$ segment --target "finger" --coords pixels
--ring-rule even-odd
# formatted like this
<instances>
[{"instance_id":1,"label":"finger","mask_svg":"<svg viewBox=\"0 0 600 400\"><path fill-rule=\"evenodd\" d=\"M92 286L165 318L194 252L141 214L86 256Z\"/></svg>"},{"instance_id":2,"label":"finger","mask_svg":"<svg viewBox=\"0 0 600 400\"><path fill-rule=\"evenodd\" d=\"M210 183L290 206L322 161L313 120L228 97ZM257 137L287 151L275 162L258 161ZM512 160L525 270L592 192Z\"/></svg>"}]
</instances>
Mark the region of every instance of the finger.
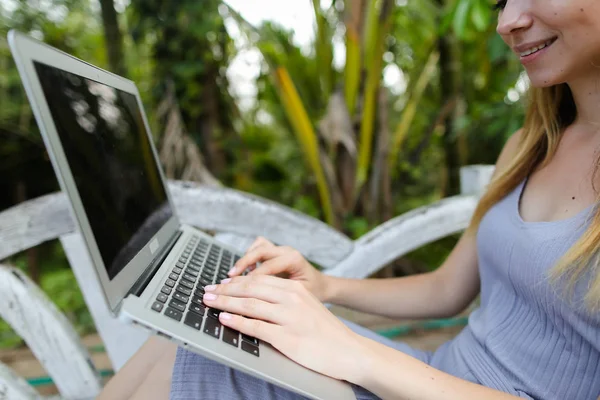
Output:
<instances>
[{"instance_id":1,"label":"finger","mask_svg":"<svg viewBox=\"0 0 600 400\"><path fill-rule=\"evenodd\" d=\"M261 246L250 252L245 255L237 261L232 269L228 273L231 277L239 275L245 271L248 267L257 263L258 262L263 262L280 255L286 250L282 248L275 246L270 247L268 246Z\"/></svg>"},{"instance_id":2,"label":"finger","mask_svg":"<svg viewBox=\"0 0 600 400\"><path fill-rule=\"evenodd\" d=\"M205 291L241 297L258 297L265 293L270 293L275 290L279 290L287 293L295 291L296 284L302 285L297 282L269 275L250 275L231 278L221 284L215 285L210 285L205 287ZM266 298L259 297L266 300Z\"/></svg>"},{"instance_id":3,"label":"finger","mask_svg":"<svg viewBox=\"0 0 600 400\"><path fill-rule=\"evenodd\" d=\"M285 272L289 272L292 266L290 262L292 258L286 255L283 255L269 260L262 263L260 267L253 270L249 275L253 276L262 275L276 275Z\"/></svg>"},{"instance_id":4,"label":"finger","mask_svg":"<svg viewBox=\"0 0 600 400\"><path fill-rule=\"evenodd\" d=\"M274 246L274 244L265 238L261 236L259 236L250 246L246 251L245 253L247 253L261 246Z\"/></svg>"},{"instance_id":5,"label":"finger","mask_svg":"<svg viewBox=\"0 0 600 400\"><path fill-rule=\"evenodd\" d=\"M220 310L226 311L231 313L265 321L273 322L279 324L283 323L282 319L285 314L282 310L282 306L254 298L241 298L222 295L218 295L214 293L206 293L203 297L203 302L210 307Z\"/></svg>"},{"instance_id":6,"label":"finger","mask_svg":"<svg viewBox=\"0 0 600 400\"><path fill-rule=\"evenodd\" d=\"M263 237L258 237L252 245L246 250L245 254L254 251L259 248L266 247L275 246ZM245 269L237 268L236 269L235 265L228 271L228 275L232 277L243 274L247 270L254 270L257 266L257 264L248 265Z\"/></svg>"},{"instance_id":7,"label":"finger","mask_svg":"<svg viewBox=\"0 0 600 400\"><path fill-rule=\"evenodd\" d=\"M214 285L209 285L204 288L206 293L212 293L218 295L223 295L231 297L246 298L254 298L272 303L281 303L285 293L283 288L269 284L269 282L246 279L231 278L233 279L226 283Z\"/></svg>"},{"instance_id":8,"label":"finger","mask_svg":"<svg viewBox=\"0 0 600 400\"><path fill-rule=\"evenodd\" d=\"M255 337L268 343L273 343L282 333L282 327L274 324L259 320L246 318L242 316L224 312L220 314L219 319L222 324L247 335Z\"/></svg>"}]
</instances>

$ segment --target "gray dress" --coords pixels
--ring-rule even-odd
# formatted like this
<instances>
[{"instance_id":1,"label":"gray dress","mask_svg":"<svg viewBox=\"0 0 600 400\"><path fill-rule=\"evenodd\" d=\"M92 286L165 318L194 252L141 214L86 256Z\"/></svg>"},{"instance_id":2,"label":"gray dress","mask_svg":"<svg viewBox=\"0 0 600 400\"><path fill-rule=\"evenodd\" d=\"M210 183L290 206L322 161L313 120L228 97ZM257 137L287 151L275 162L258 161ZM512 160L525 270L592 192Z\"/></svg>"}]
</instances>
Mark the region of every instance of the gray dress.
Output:
<instances>
[{"instance_id":1,"label":"gray dress","mask_svg":"<svg viewBox=\"0 0 600 400\"><path fill-rule=\"evenodd\" d=\"M470 315L468 326L456 337L443 345L434 353L424 352L385 338L357 325L346 322L355 332L389 346L391 352L398 350L410 355L438 369L463 379L524 398L556 400L596 400L600 394L600 314L593 314L584 307L582 299L592 276L590 272L577 286L573 298L565 299L560 289L548 281L547 273L554 264L583 233L595 208L590 207L571 218L552 222L526 222L520 217L518 205L525 181L510 194L490 209L483 219L477 235L477 246L481 283L481 306ZM303 397L179 348L173 372L171 400L188 399L239 399L278 400L299 399ZM357 399L377 399L375 395L362 388L353 386Z\"/></svg>"}]
</instances>

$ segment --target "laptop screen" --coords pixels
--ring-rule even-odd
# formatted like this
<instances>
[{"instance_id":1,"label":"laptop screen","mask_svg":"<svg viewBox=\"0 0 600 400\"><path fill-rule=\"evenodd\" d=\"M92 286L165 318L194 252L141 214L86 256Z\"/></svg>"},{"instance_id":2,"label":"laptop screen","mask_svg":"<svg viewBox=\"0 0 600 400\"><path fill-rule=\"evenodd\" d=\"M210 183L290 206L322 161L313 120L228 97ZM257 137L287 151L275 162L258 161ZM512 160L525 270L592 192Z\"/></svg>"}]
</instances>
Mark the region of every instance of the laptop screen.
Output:
<instances>
[{"instance_id":1,"label":"laptop screen","mask_svg":"<svg viewBox=\"0 0 600 400\"><path fill-rule=\"evenodd\" d=\"M131 94L100 83L38 62L33 62L37 73L84 208L109 277L111 281L152 238L173 215L165 192L136 97Z\"/></svg>"}]
</instances>

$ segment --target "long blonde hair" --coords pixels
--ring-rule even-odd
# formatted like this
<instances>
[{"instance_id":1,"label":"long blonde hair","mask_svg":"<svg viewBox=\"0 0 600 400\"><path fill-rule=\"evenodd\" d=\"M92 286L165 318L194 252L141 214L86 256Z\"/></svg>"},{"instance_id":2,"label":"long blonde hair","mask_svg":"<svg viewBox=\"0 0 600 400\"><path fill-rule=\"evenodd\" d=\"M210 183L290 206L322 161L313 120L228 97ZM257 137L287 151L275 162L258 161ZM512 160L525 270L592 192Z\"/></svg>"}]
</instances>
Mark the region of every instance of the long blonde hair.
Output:
<instances>
[{"instance_id":1,"label":"long blonde hair","mask_svg":"<svg viewBox=\"0 0 600 400\"><path fill-rule=\"evenodd\" d=\"M531 88L529 92L529 103L517 153L510 164L497 174L480 200L467 231L475 232L485 214L490 208L513 190L538 166L542 167L550 161L556 152L561 136L567 126L573 123L577 112L572 93L568 85L563 84L545 88ZM591 271L591 277L585 297L585 303L592 312L600 311L600 278L599 267L595 257L600 253L600 213L597 210L589 227L580 238L557 263L550 272L550 276L555 284L567 277L566 292L570 294L576 283Z\"/></svg>"}]
</instances>

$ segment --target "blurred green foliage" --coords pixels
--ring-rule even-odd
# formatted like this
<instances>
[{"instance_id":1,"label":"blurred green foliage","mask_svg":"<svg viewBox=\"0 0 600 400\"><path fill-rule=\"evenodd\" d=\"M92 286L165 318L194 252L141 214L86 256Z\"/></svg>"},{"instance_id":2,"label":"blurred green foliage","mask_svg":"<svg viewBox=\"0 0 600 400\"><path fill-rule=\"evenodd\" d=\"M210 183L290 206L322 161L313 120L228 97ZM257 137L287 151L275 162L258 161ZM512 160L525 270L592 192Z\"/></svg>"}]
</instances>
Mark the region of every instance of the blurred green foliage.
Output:
<instances>
[{"instance_id":1,"label":"blurred green foliage","mask_svg":"<svg viewBox=\"0 0 600 400\"><path fill-rule=\"evenodd\" d=\"M306 162L270 75L270 65L262 59L260 74L256 81L257 99L249 108L240 108L226 71L240 50L226 28L225 16L217 0L168 2L153 0L132 0L118 18L124 35L124 62L129 77L138 85L156 141L159 146L165 126L155 113L169 82L174 84L185 128L201 150L209 170L226 185L274 200L317 218L324 217L314 177ZM523 122L522 88L515 89L522 70L518 62L495 32L494 15L487 0L397 0L391 16L391 33L385 40L382 74L401 75L407 90L402 89L402 80L387 90L387 101L389 130L394 132L432 49L436 49L442 39L450 43L450 60L441 60L418 105L418 109L392 168L393 216L440 199L445 194L449 142L459 150L462 164L493 163L507 138ZM0 4L0 182L0 209L59 189L5 40L8 29L15 28L33 35L56 47L104 68L108 68L102 21L97 3L91 0L48 0L44 2L17 0L10 11ZM345 68L334 65L331 76L324 78L320 73L323 63L316 42L302 48L294 40L294 32L273 22L266 22L256 28L261 38L260 50L287 68L314 127L326 113L328 101L323 95L323 82L340 82ZM27 254L19 254L7 260L33 275L39 273L41 287L82 333L93 332L93 324L59 243L53 242L38 247L38 266L27 265ZM452 236L410 254L405 257L429 270L441 264L456 241ZM336 0L322 15L321 24L337 44L344 43L344 6L352 1ZM360 208L344 217L340 228L352 238L358 238L377 225ZM443 86L451 80L459 97L458 105L449 117L449 124L434 124L447 100ZM0 348L17 345L21 340L0 320ZM458 72L453 76L447 75L443 62L452 62Z\"/></svg>"}]
</instances>

